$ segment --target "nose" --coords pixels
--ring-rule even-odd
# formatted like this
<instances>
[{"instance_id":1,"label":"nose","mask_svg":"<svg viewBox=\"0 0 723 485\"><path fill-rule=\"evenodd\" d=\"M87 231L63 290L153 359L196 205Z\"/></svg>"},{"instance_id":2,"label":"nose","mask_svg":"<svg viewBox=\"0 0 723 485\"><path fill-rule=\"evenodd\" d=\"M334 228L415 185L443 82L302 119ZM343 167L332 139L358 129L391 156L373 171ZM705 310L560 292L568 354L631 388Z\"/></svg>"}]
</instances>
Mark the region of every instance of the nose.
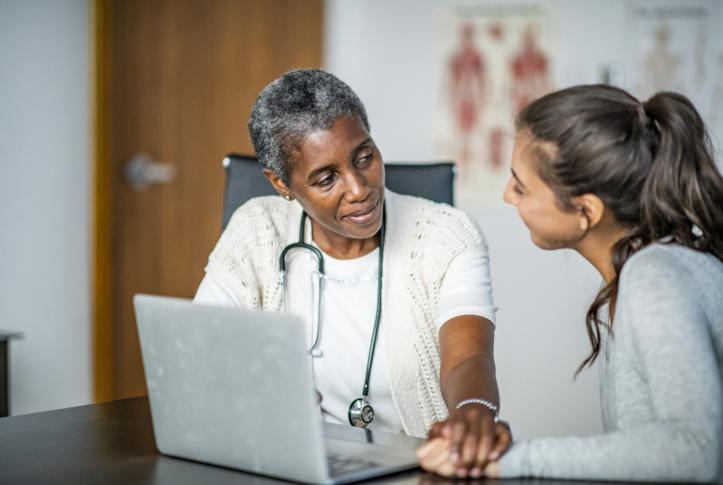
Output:
<instances>
[{"instance_id":1,"label":"nose","mask_svg":"<svg viewBox=\"0 0 723 485\"><path fill-rule=\"evenodd\" d=\"M511 205L515 205L516 199L512 186L513 182L513 178L510 178L504 190L502 195L503 201Z\"/></svg>"},{"instance_id":2,"label":"nose","mask_svg":"<svg viewBox=\"0 0 723 485\"><path fill-rule=\"evenodd\" d=\"M362 202L367 198L370 192L370 188L366 178L363 173L356 169L351 169L345 178L345 193L346 199L350 202Z\"/></svg>"}]
</instances>

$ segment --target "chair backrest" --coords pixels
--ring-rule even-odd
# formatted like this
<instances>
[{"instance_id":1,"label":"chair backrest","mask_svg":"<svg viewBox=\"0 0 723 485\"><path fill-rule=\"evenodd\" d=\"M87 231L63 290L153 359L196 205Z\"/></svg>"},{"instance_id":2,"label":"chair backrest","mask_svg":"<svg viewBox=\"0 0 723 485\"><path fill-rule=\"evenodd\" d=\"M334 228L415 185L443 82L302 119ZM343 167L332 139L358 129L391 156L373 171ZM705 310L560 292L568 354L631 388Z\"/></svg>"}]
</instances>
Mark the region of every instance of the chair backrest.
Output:
<instances>
[{"instance_id":1,"label":"chair backrest","mask_svg":"<svg viewBox=\"0 0 723 485\"><path fill-rule=\"evenodd\" d=\"M437 202L441 202L453 205L454 164L450 162L438 163L385 163L385 185L394 192L426 198ZM271 185L264 176L256 158L252 156L229 154L223 161L226 172L222 226L222 230L225 228L233 212L241 205L251 198L266 195L272 195L276 193Z\"/></svg>"}]
</instances>

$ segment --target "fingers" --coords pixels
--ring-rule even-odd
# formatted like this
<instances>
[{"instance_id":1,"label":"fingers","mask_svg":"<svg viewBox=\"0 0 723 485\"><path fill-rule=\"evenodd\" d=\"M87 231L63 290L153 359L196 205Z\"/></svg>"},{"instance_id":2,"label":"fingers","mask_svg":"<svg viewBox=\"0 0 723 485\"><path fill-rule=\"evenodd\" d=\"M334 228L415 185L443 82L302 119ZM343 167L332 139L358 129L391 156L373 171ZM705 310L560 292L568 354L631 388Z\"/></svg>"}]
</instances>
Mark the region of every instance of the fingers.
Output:
<instances>
[{"instance_id":1,"label":"fingers","mask_svg":"<svg viewBox=\"0 0 723 485\"><path fill-rule=\"evenodd\" d=\"M501 421L496 424L496 440L492 450L488 457L490 461L496 461L508 450L512 443L512 435L508 423Z\"/></svg>"},{"instance_id":2,"label":"fingers","mask_svg":"<svg viewBox=\"0 0 723 485\"><path fill-rule=\"evenodd\" d=\"M494 461L486 465L485 469L484 470L484 475L489 478L498 478L500 473L499 469L499 465L498 462Z\"/></svg>"},{"instance_id":3,"label":"fingers","mask_svg":"<svg viewBox=\"0 0 723 485\"><path fill-rule=\"evenodd\" d=\"M450 456L450 461L456 465L456 471L455 475L459 478L466 478L476 463L481 434L481 424L482 412L478 409L470 408L463 411L457 418L463 418L453 424L452 433L452 448Z\"/></svg>"},{"instance_id":4,"label":"fingers","mask_svg":"<svg viewBox=\"0 0 723 485\"><path fill-rule=\"evenodd\" d=\"M463 458L462 463L465 467L469 468L474 465L479 444L480 437L479 426L474 426L467 430L462 455Z\"/></svg>"},{"instance_id":5,"label":"fingers","mask_svg":"<svg viewBox=\"0 0 723 485\"><path fill-rule=\"evenodd\" d=\"M460 478L467 478L470 469L474 464L477 452L479 437L479 421L480 415L477 409L467 409L460 415L463 419L455 423L455 428L453 434L453 439L452 452L455 458L453 461L457 467L456 476Z\"/></svg>"},{"instance_id":6,"label":"fingers","mask_svg":"<svg viewBox=\"0 0 723 485\"><path fill-rule=\"evenodd\" d=\"M444 438L435 438L427 442L418 449L417 454L420 465L424 470L444 476L451 476L455 470L455 465L449 461L449 452L451 444L449 440Z\"/></svg>"},{"instance_id":7,"label":"fingers","mask_svg":"<svg viewBox=\"0 0 723 485\"><path fill-rule=\"evenodd\" d=\"M480 432L476 454L473 466L470 471L470 476L477 478L481 477L484 469L489 459L489 455L495 441L495 425L493 416L486 414L482 418L479 426Z\"/></svg>"},{"instance_id":8,"label":"fingers","mask_svg":"<svg viewBox=\"0 0 723 485\"><path fill-rule=\"evenodd\" d=\"M429 438L426 442L421 445L416 451L416 456L420 462L426 458L430 454L435 450L436 450L439 445L441 438Z\"/></svg>"},{"instance_id":9,"label":"fingers","mask_svg":"<svg viewBox=\"0 0 723 485\"><path fill-rule=\"evenodd\" d=\"M466 427L464 422L456 422L451 424L451 438L450 461L457 464L462 461L463 447L466 435Z\"/></svg>"},{"instance_id":10,"label":"fingers","mask_svg":"<svg viewBox=\"0 0 723 485\"><path fill-rule=\"evenodd\" d=\"M453 477L456 471L456 466L452 463L446 458L442 462L437 468L435 472L437 474L446 477Z\"/></svg>"},{"instance_id":11,"label":"fingers","mask_svg":"<svg viewBox=\"0 0 723 485\"><path fill-rule=\"evenodd\" d=\"M512 435L508 424L502 421L495 423L493 415L483 410L470 410L462 414L450 417L448 421L435 423L430 430L427 442L418 449L418 456L421 466L427 471L448 477L455 476L459 478L478 478L487 473L489 464L496 461L508 450L512 443Z\"/></svg>"},{"instance_id":12,"label":"fingers","mask_svg":"<svg viewBox=\"0 0 723 485\"><path fill-rule=\"evenodd\" d=\"M445 422L436 422L431 426L427 439L430 440L439 437L442 435L442 430L444 426Z\"/></svg>"}]
</instances>

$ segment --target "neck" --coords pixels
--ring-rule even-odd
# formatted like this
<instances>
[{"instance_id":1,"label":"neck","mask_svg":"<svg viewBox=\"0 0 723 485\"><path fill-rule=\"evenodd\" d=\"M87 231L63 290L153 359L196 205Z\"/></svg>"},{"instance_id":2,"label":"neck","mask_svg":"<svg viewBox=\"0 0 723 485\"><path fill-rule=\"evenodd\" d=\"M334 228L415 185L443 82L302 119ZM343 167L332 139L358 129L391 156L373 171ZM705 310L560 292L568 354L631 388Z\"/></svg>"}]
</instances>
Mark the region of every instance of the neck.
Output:
<instances>
[{"instance_id":1,"label":"neck","mask_svg":"<svg viewBox=\"0 0 723 485\"><path fill-rule=\"evenodd\" d=\"M577 243L573 248L593 265L608 284L617 276L612 263L612 251L613 247L627 232L625 228L620 227L616 227L606 230L592 231L582 240Z\"/></svg>"},{"instance_id":2,"label":"neck","mask_svg":"<svg viewBox=\"0 0 723 485\"><path fill-rule=\"evenodd\" d=\"M312 239L319 247L323 252L336 259L352 259L361 257L371 252L379 246L379 232L370 238L362 239L349 238L338 234L325 228L310 218L312 226Z\"/></svg>"}]
</instances>

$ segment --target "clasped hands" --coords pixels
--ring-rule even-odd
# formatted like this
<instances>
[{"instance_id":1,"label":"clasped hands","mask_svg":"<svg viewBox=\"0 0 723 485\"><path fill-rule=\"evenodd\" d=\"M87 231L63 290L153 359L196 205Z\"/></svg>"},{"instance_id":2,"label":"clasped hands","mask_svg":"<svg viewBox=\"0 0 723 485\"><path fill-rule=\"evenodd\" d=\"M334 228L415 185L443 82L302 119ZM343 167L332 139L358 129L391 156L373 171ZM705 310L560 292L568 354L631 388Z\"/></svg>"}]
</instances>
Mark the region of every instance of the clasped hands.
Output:
<instances>
[{"instance_id":1,"label":"clasped hands","mask_svg":"<svg viewBox=\"0 0 723 485\"><path fill-rule=\"evenodd\" d=\"M508 449L513 441L509 425L503 421L495 421L494 413L482 406L468 405L452 411L446 421L436 423L431 427L427 440L416 452L421 466L426 471L447 477L468 478L495 477L499 475L497 461Z\"/></svg>"}]
</instances>

